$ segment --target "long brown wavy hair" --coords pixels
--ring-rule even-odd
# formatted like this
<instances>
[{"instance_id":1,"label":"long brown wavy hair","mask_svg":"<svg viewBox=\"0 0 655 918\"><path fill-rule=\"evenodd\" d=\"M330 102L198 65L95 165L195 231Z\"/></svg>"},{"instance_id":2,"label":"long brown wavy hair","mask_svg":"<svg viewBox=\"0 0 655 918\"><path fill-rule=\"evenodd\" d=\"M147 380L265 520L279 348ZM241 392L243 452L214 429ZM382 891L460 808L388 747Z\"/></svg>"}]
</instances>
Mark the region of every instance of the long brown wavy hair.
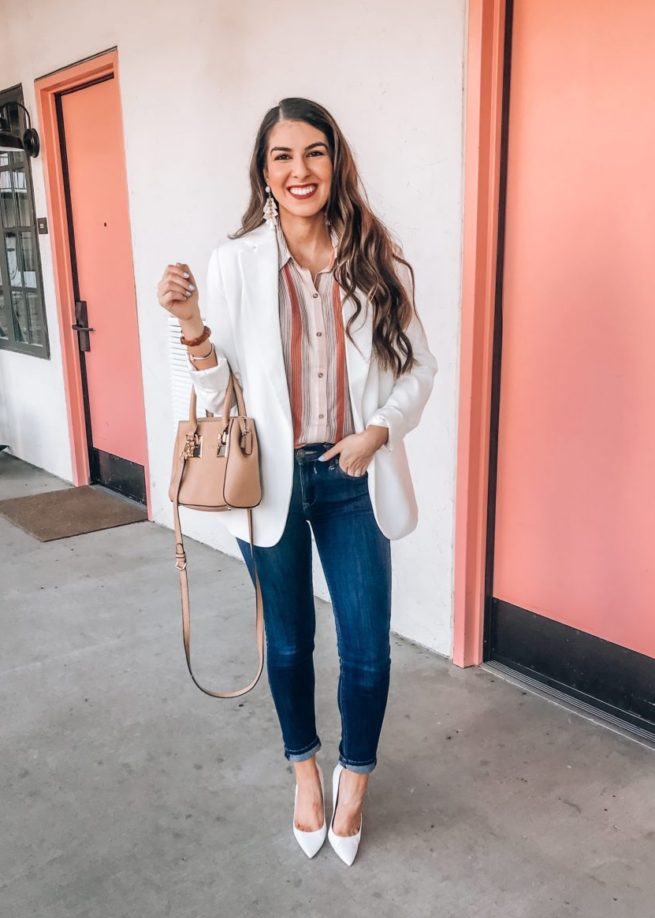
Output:
<instances>
[{"instance_id":1,"label":"long brown wavy hair","mask_svg":"<svg viewBox=\"0 0 655 918\"><path fill-rule=\"evenodd\" d=\"M266 198L264 172L268 150L270 133L274 125L281 120L305 121L325 134L329 148L333 169L330 195L325 209L327 218L339 237L334 274L338 283L355 302L356 309L345 330L351 340L350 327L360 314L362 305L355 292L356 286L368 296L373 308L373 349L383 369L391 369L395 378L412 368L416 362L411 343L404 331L416 310L414 294L415 285L413 268L400 254L400 247L395 244L383 222L372 212L349 146L335 120L323 106L304 98L291 97L283 99L266 113L258 130L249 169L251 188L251 197L239 230L228 236L234 240L264 223L263 210ZM406 266L411 276L411 301L396 269L397 261Z\"/></svg>"}]
</instances>

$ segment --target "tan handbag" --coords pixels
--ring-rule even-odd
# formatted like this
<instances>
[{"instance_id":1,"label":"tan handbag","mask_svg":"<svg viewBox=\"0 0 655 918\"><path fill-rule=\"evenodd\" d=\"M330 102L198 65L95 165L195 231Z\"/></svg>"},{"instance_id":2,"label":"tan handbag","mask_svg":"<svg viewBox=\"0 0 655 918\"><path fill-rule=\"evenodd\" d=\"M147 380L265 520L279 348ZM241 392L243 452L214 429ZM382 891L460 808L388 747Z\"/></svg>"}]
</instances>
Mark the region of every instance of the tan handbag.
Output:
<instances>
[{"instance_id":1,"label":"tan handbag","mask_svg":"<svg viewBox=\"0 0 655 918\"><path fill-rule=\"evenodd\" d=\"M179 572L182 606L183 641L187 664L191 678L202 692L217 698L232 698L245 694L257 684L263 670L264 647L263 603L259 580L255 565L256 609L256 635L259 657L258 670L253 680L242 689L222 692L212 691L199 684L192 671L190 653L190 610L186 555L184 549L179 514L179 506L205 511L228 511L232 508L247 508L251 554L254 561L252 509L262 500L259 460L259 449L254 420L246 415L242 391L231 371L221 416L196 417L196 392L192 385L188 420L179 421L175 443L169 497L173 504L176 545L176 566ZM237 414L231 415L233 398L236 391Z\"/></svg>"}]
</instances>

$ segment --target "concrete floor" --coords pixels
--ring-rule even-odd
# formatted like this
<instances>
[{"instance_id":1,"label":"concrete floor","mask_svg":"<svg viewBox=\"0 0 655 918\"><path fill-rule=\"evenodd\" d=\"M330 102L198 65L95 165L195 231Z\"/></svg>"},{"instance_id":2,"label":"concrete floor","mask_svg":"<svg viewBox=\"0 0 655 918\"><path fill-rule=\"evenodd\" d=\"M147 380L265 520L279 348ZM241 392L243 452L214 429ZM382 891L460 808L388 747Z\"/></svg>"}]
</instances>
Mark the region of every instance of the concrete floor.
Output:
<instances>
[{"instance_id":1,"label":"concrete floor","mask_svg":"<svg viewBox=\"0 0 655 918\"><path fill-rule=\"evenodd\" d=\"M189 680L182 650L178 585L170 530L144 522L42 544L0 517L0 563L2 567L2 735L0 869L0 914L5 918L238 918L299 916L559 918L565 916L651 918L655 912L654 751L479 668L463 670L405 640L393 638L391 690L379 753L364 811L363 840L354 866L342 865L327 842L313 861L306 858L291 835L293 772L286 762L265 672L255 690L239 700L214 700L200 693ZM189 539L195 666L199 678L229 688L249 678L255 662L251 589L243 564ZM339 739L335 634L330 605L318 601L317 712L324 774L331 775ZM64 487L66 483L8 455L0 453L0 499Z\"/></svg>"}]
</instances>

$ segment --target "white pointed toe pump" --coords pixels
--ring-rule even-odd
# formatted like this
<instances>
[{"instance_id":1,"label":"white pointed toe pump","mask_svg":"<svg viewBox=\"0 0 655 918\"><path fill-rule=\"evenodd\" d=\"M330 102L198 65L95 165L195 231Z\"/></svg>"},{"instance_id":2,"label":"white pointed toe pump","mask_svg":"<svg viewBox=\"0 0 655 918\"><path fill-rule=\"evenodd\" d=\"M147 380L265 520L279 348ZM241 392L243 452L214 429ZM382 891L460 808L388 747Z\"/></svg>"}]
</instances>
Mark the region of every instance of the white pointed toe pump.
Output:
<instances>
[{"instance_id":1,"label":"white pointed toe pump","mask_svg":"<svg viewBox=\"0 0 655 918\"><path fill-rule=\"evenodd\" d=\"M292 826L295 837L300 846L308 857L312 858L318 852L325 840L327 832L327 828L325 814L325 798L323 773L317 762L317 768L319 775L322 793L323 803L323 824L319 829L311 831L305 831L301 830L296 827L296 806L298 790L297 783L295 787L294 804L294 810Z\"/></svg>"},{"instance_id":2,"label":"white pointed toe pump","mask_svg":"<svg viewBox=\"0 0 655 918\"><path fill-rule=\"evenodd\" d=\"M332 783L333 808L330 826L328 832L328 838L331 845L341 860L349 866L353 863L357 853L361 838L363 815L360 819L360 824L358 832L354 835L346 836L336 835L333 830L334 818L336 812L338 799L340 777L344 769L340 763L337 763L333 772Z\"/></svg>"}]
</instances>

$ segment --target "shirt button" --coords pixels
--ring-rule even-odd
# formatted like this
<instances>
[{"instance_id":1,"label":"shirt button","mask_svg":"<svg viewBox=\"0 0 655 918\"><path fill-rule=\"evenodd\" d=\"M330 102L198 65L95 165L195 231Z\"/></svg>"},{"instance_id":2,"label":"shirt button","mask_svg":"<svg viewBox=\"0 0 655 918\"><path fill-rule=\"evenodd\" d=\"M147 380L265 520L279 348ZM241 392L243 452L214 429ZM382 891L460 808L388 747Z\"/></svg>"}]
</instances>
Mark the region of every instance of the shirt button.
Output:
<instances>
[{"instance_id":1,"label":"shirt button","mask_svg":"<svg viewBox=\"0 0 655 918\"><path fill-rule=\"evenodd\" d=\"M319 337L322 336L322 332L321 331L317 331L316 335Z\"/></svg>"},{"instance_id":2,"label":"shirt button","mask_svg":"<svg viewBox=\"0 0 655 918\"><path fill-rule=\"evenodd\" d=\"M323 372L319 372L318 375L319 378L322 378L324 376Z\"/></svg>"},{"instance_id":3,"label":"shirt button","mask_svg":"<svg viewBox=\"0 0 655 918\"><path fill-rule=\"evenodd\" d=\"M318 415L319 419L323 419L324 418L324 414L320 414Z\"/></svg>"},{"instance_id":4,"label":"shirt button","mask_svg":"<svg viewBox=\"0 0 655 918\"><path fill-rule=\"evenodd\" d=\"M313 298L318 298L319 296L320 295L316 292L312 294Z\"/></svg>"}]
</instances>

